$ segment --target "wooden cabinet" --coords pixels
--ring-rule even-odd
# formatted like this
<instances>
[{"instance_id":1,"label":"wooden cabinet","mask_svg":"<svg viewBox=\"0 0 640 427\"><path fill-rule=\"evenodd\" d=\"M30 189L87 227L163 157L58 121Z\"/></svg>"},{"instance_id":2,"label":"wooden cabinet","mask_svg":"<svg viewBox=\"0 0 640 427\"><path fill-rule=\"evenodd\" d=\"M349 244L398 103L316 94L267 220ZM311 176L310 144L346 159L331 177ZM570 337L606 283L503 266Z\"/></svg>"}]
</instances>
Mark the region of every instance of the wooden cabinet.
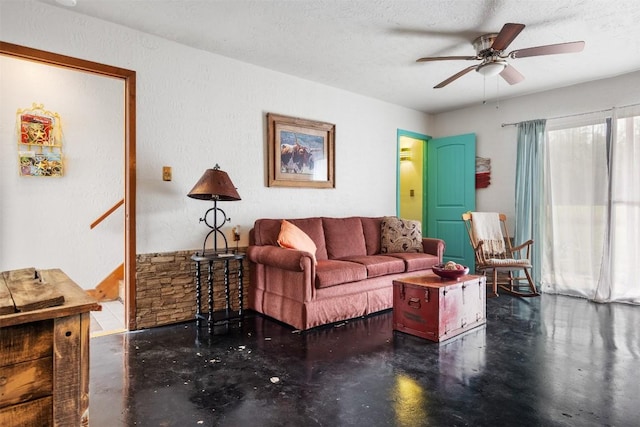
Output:
<instances>
[{"instance_id":1,"label":"wooden cabinet","mask_svg":"<svg viewBox=\"0 0 640 427\"><path fill-rule=\"evenodd\" d=\"M73 426L88 425L89 391L89 343L90 311L99 311L101 307L59 269L38 271L40 279L64 297L64 302L58 306L0 315L0 426L6 427L19 426ZM0 275L0 288L7 285Z\"/></svg>"}]
</instances>

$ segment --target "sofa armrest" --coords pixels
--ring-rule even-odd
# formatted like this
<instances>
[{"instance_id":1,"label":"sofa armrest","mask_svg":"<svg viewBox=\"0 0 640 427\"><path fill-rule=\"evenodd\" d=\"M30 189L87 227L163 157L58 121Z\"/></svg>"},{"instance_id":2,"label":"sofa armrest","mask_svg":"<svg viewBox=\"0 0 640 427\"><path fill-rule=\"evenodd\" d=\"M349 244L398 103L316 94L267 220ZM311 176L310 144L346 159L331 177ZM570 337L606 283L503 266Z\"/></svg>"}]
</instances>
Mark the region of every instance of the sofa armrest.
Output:
<instances>
[{"instance_id":1,"label":"sofa armrest","mask_svg":"<svg viewBox=\"0 0 640 427\"><path fill-rule=\"evenodd\" d=\"M247 257L251 264L252 276L251 286L276 295L280 295L292 300L302 302L311 301L315 295L315 265L313 256L307 252L270 245L255 245L248 247Z\"/></svg>"},{"instance_id":2,"label":"sofa armrest","mask_svg":"<svg viewBox=\"0 0 640 427\"><path fill-rule=\"evenodd\" d=\"M435 238L423 238L422 241L423 247L423 251L429 254L436 255L439 259L441 264L444 254L446 247L444 240Z\"/></svg>"},{"instance_id":3,"label":"sofa armrest","mask_svg":"<svg viewBox=\"0 0 640 427\"><path fill-rule=\"evenodd\" d=\"M264 246L249 246L247 252L247 256L250 261L258 264L262 264L281 269L300 272L307 268L309 264L304 261L309 260L311 265L313 265L313 258L310 253L293 249L282 248L277 246L266 245Z\"/></svg>"}]
</instances>

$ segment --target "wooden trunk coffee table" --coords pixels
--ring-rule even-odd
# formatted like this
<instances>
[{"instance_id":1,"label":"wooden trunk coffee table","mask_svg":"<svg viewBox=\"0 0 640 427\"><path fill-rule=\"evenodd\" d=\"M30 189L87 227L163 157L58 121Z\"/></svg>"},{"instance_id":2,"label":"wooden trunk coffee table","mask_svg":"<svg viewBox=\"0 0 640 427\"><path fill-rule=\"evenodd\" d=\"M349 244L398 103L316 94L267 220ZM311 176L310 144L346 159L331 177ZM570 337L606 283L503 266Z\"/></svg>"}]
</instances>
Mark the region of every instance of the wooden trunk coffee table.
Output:
<instances>
[{"instance_id":1,"label":"wooden trunk coffee table","mask_svg":"<svg viewBox=\"0 0 640 427\"><path fill-rule=\"evenodd\" d=\"M399 331L437 342L443 341L486 323L486 280L485 276L466 275L456 280L442 279L433 273L419 276L405 278L393 281L393 329Z\"/></svg>"}]
</instances>

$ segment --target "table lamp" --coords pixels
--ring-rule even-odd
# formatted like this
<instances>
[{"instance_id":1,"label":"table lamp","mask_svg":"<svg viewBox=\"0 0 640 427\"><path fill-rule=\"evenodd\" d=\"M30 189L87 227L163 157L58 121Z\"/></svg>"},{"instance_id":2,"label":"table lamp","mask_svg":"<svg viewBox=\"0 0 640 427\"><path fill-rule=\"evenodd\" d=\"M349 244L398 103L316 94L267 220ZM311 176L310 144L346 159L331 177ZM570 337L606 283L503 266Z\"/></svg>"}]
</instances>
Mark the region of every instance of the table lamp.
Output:
<instances>
[{"instance_id":1,"label":"table lamp","mask_svg":"<svg viewBox=\"0 0 640 427\"><path fill-rule=\"evenodd\" d=\"M236 201L241 199L235 187L226 172L221 170L217 163L213 169L207 169L199 180L188 194L188 197L203 200L212 200L214 205L206 211L204 216L200 218L200 222L204 222L211 230L206 236L203 245L202 255L205 256L206 244L209 237L213 233L213 243L214 253L228 253L228 245L227 238L221 230L221 228L229 219L223 210L217 207L217 201ZM218 234L221 235L224 241L224 252L218 250ZM207 217L213 211L213 224L207 221ZM221 223L219 220L218 214L221 214Z\"/></svg>"}]
</instances>

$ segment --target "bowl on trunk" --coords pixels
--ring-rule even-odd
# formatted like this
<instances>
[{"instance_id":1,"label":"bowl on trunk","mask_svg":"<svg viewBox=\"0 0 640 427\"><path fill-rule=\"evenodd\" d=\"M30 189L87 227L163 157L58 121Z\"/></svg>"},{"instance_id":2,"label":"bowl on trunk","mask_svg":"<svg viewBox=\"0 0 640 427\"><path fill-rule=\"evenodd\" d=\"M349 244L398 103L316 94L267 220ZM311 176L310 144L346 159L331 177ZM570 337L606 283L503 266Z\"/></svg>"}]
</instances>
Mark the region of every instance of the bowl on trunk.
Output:
<instances>
[{"instance_id":1,"label":"bowl on trunk","mask_svg":"<svg viewBox=\"0 0 640 427\"><path fill-rule=\"evenodd\" d=\"M444 279L458 279L463 276L469 274L469 267L463 266L463 269L445 269L443 264L437 264L432 267L432 271L438 276Z\"/></svg>"}]
</instances>

